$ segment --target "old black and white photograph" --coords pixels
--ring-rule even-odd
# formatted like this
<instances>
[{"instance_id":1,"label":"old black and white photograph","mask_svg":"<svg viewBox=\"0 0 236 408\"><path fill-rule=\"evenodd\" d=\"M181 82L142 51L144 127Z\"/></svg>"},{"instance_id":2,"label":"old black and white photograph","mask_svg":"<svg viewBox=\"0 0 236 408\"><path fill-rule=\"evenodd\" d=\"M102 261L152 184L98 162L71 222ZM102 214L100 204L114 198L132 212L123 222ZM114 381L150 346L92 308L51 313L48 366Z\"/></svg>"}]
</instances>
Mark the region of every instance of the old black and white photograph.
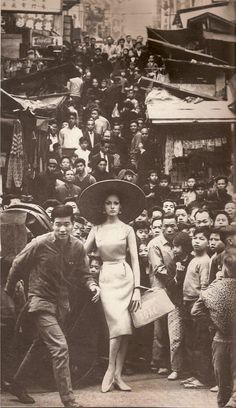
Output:
<instances>
[{"instance_id":1,"label":"old black and white photograph","mask_svg":"<svg viewBox=\"0 0 236 408\"><path fill-rule=\"evenodd\" d=\"M1 0L1 140L0 163L1 279L1 407L24 407L203 408L236 408L236 48L236 0Z\"/></svg>"}]
</instances>

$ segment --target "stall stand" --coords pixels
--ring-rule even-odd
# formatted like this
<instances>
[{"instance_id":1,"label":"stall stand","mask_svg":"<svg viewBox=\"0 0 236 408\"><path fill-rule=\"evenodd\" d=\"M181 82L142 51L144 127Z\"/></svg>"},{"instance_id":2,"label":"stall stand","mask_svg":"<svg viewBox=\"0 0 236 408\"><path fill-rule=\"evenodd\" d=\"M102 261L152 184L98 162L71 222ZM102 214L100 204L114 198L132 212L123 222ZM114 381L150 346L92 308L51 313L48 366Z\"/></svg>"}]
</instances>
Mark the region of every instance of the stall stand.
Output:
<instances>
[{"instance_id":1,"label":"stall stand","mask_svg":"<svg viewBox=\"0 0 236 408\"><path fill-rule=\"evenodd\" d=\"M236 115L228 107L229 101L206 100L198 97L189 97L181 98L162 88L153 88L146 97L147 115L153 127L153 131L158 141L158 149L157 153L164 169L165 173L170 174L173 182L180 184L184 187L185 182L189 176L194 175L199 179L209 179L220 174L230 174L231 154L235 141L235 137L234 128L236 120Z\"/></svg>"},{"instance_id":2,"label":"stall stand","mask_svg":"<svg viewBox=\"0 0 236 408\"><path fill-rule=\"evenodd\" d=\"M1 179L2 189L1 193L5 192L28 193L29 184L38 172L46 170L47 161L49 149L48 140L48 131L49 121L57 117L64 105L68 97L67 93L62 94L44 95L40 97L27 98L18 96L13 96L1 89L2 101L2 114L1 123L2 145L1 149L2 181Z\"/></svg>"}]
</instances>

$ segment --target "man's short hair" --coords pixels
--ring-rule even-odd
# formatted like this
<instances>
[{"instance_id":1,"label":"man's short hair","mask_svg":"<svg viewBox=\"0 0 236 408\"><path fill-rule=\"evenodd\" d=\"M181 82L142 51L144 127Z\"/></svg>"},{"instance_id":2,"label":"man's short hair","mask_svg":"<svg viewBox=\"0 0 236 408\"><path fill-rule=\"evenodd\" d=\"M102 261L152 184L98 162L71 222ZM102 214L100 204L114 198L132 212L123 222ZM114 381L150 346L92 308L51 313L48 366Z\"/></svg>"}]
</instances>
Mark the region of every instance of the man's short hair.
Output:
<instances>
[{"instance_id":1,"label":"man's short hair","mask_svg":"<svg viewBox=\"0 0 236 408\"><path fill-rule=\"evenodd\" d=\"M64 205L66 205L66 203L71 202L73 202L77 204L77 197L66 197L64 200Z\"/></svg>"},{"instance_id":2,"label":"man's short hair","mask_svg":"<svg viewBox=\"0 0 236 408\"><path fill-rule=\"evenodd\" d=\"M70 162L71 164L71 158L69 156L65 155L61 157L60 160L60 162L61 164L64 159L68 159Z\"/></svg>"},{"instance_id":3,"label":"man's short hair","mask_svg":"<svg viewBox=\"0 0 236 408\"><path fill-rule=\"evenodd\" d=\"M170 175L166 174L162 174L161 176L160 174L160 181L167 180L169 184L171 181Z\"/></svg>"},{"instance_id":4,"label":"man's short hair","mask_svg":"<svg viewBox=\"0 0 236 408\"><path fill-rule=\"evenodd\" d=\"M52 210L51 217L52 221L56 220L55 219L55 218L59 218L70 217L72 222L73 222L73 208L68 205L64 205L62 204L57 206Z\"/></svg>"},{"instance_id":5,"label":"man's short hair","mask_svg":"<svg viewBox=\"0 0 236 408\"><path fill-rule=\"evenodd\" d=\"M194 232L193 233L193 237L195 237L198 233L202 233L205 236L207 240L209 240L211 232L211 229L209 227L205 226L201 227L196 228Z\"/></svg>"},{"instance_id":6,"label":"man's short hair","mask_svg":"<svg viewBox=\"0 0 236 408\"><path fill-rule=\"evenodd\" d=\"M222 237L222 239L223 243L227 243L227 240L228 238L236 235L236 225L229 225L227 226L223 229L221 229Z\"/></svg>"},{"instance_id":7,"label":"man's short hair","mask_svg":"<svg viewBox=\"0 0 236 408\"><path fill-rule=\"evenodd\" d=\"M157 216L152 219L151 222L151 226L153 226L153 223L156 221L161 221L163 224L163 213L161 217L157 217Z\"/></svg>"},{"instance_id":8,"label":"man's short hair","mask_svg":"<svg viewBox=\"0 0 236 408\"><path fill-rule=\"evenodd\" d=\"M79 144L81 144L85 142L89 143L88 142L88 139L85 137L81 137L79 140Z\"/></svg>"},{"instance_id":9,"label":"man's short hair","mask_svg":"<svg viewBox=\"0 0 236 408\"><path fill-rule=\"evenodd\" d=\"M136 233L136 231L141 229L145 229L149 230L149 223L146 221L135 221L133 225L134 230Z\"/></svg>"},{"instance_id":10,"label":"man's short hair","mask_svg":"<svg viewBox=\"0 0 236 408\"><path fill-rule=\"evenodd\" d=\"M49 207L53 207L54 208L59 205L61 205L61 204L58 200L54 199L49 199L45 201L42 205L42 206L45 210Z\"/></svg>"},{"instance_id":11,"label":"man's short hair","mask_svg":"<svg viewBox=\"0 0 236 408\"><path fill-rule=\"evenodd\" d=\"M225 180L226 184L228 184L228 178L226 176L222 175L221 176L217 176L215 179L216 184L219 180Z\"/></svg>"},{"instance_id":12,"label":"man's short hair","mask_svg":"<svg viewBox=\"0 0 236 408\"><path fill-rule=\"evenodd\" d=\"M96 160L96 165L97 165L102 162L105 162L107 165L107 160L103 158L98 158L97 162Z\"/></svg>"},{"instance_id":13,"label":"man's short hair","mask_svg":"<svg viewBox=\"0 0 236 408\"><path fill-rule=\"evenodd\" d=\"M210 210L207 208L200 208L195 212L194 217L195 221L196 220L196 216L199 212L201 214L205 212L208 213L210 218L212 219L212 215Z\"/></svg>"},{"instance_id":14,"label":"man's short hair","mask_svg":"<svg viewBox=\"0 0 236 408\"><path fill-rule=\"evenodd\" d=\"M65 176L67 172L72 172L74 175L74 173L73 169L69 168L64 171L64 176Z\"/></svg>"},{"instance_id":15,"label":"man's short hair","mask_svg":"<svg viewBox=\"0 0 236 408\"><path fill-rule=\"evenodd\" d=\"M70 116L72 116L76 119L77 119L77 115L76 112L69 112L68 116L67 117L69 120Z\"/></svg>"},{"instance_id":16,"label":"man's short hair","mask_svg":"<svg viewBox=\"0 0 236 408\"><path fill-rule=\"evenodd\" d=\"M165 221L163 220L170 219L174 219L176 223L175 214L173 213L167 213L169 214L164 214L162 218L163 223Z\"/></svg>"},{"instance_id":17,"label":"man's short hair","mask_svg":"<svg viewBox=\"0 0 236 408\"><path fill-rule=\"evenodd\" d=\"M100 109L97 107L95 107L91 109L90 112L91 114L94 110L95 111L99 114L97 115L100 115Z\"/></svg>"},{"instance_id":18,"label":"man's short hair","mask_svg":"<svg viewBox=\"0 0 236 408\"><path fill-rule=\"evenodd\" d=\"M206 186L204 182L196 182L194 186L193 187L194 192L195 191L200 188L205 189L206 189Z\"/></svg>"},{"instance_id":19,"label":"man's short hair","mask_svg":"<svg viewBox=\"0 0 236 408\"><path fill-rule=\"evenodd\" d=\"M148 210L148 217L151 218L154 211L158 211L161 212L163 218L164 212L164 210L159 206L154 206L149 209ZM154 217L157 218L159 217Z\"/></svg>"},{"instance_id":20,"label":"man's short hair","mask_svg":"<svg viewBox=\"0 0 236 408\"><path fill-rule=\"evenodd\" d=\"M56 158L54 157L49 157L47 163L47 165L52 164L56 164L54 165L58 166L58 162Z\"/></svg>"},{"instance_id":21,"label":"man's short hair","mask_svg":"<svg viewBox=\"0 0 236 408\"><path fill-rule=\"evenodd\" d=\"M75 166L80 163L82 163L85 167L86 165L86 163L84 159L83 158L79 158L75 160L74 165Z\"/></svg>"}]
</instances>

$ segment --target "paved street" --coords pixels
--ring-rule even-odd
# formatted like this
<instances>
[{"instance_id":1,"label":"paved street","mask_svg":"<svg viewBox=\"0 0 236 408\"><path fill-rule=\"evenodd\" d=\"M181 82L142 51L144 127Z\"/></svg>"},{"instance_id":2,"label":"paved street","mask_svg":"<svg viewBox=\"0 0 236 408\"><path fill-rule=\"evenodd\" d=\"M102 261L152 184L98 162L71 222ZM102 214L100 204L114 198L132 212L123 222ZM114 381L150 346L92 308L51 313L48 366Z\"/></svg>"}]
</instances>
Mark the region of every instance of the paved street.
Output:
<instances>
[{"instance_id":1,"label":"paved street","mask_svg":"<svg viewBox=\"0 0 236 408\"><path fill-rule=\"evenodd\" d=\"M126 380L132 387L132 392L123 393L115 390L106 394L101 394L99 385L89 386L75 392L83 406L88 407L150 407L173 408L216 408L216 394L212 393L208 390L184 390L178 381L174 382L170 382L163 378L157 378L156 374L141 374L127 377ZM62 406L59 398L58 393L33 392L32 395L36 401L35 407L58 407ZM13 396L3 393L1 401L1 407L22 407L31 406L17 403Z\"/></svg>"}]
</instances>

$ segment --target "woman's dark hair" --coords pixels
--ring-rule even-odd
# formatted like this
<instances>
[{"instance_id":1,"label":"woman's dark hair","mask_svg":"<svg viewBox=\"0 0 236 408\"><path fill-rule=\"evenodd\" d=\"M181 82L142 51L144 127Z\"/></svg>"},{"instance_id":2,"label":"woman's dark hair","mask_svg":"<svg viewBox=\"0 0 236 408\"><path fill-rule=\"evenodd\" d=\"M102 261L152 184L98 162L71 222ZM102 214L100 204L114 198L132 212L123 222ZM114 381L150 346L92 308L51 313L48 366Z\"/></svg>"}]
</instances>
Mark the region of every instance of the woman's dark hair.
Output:
<instances>
[{"instance_id":1,"label":"woman's dark hair","mask_svg":"<svg viewBox=\"0 0 236 408\"><path fill-rule=\"evenodd\" d=\"M106 214L104 213L104 209L105 201L109 196L113 195L117 196L119 200L121 205L122 205L122 198L121 194L114 190L110 190L106 192L101 196L100 205L97 210L97 213L96 222L94 222L95 225L99 225L105 222L106 218ZM106 159L101 159L104 160Z\"/></svg>"},{"instance_id":2,"label":"woman's dark hair","mask_svg":"<svg viewBox=\"0 0 236 408\"><path fill-rule=\"evenodd\" d=\"M192 249L192 244L191 239L187 233L180 231L182 232L177 233L173 240L173 245L176 246L181 246L184 252L189 253L191 253Z\"/></svg>"},{"instance_id":3,"label":"woman's dark hair","mask_svg":"<svg viewBox=\"0 0 236 408\"><path fill-rule=\"evenodd\" d=\"M52 211L51 216L52 221L56 220L55 219L55 218L59 218L70 217L72 222L73 222L73 209L72 207L68 205L62 205L64 204L56 206Z\"/></svg>"}]
</instances>

